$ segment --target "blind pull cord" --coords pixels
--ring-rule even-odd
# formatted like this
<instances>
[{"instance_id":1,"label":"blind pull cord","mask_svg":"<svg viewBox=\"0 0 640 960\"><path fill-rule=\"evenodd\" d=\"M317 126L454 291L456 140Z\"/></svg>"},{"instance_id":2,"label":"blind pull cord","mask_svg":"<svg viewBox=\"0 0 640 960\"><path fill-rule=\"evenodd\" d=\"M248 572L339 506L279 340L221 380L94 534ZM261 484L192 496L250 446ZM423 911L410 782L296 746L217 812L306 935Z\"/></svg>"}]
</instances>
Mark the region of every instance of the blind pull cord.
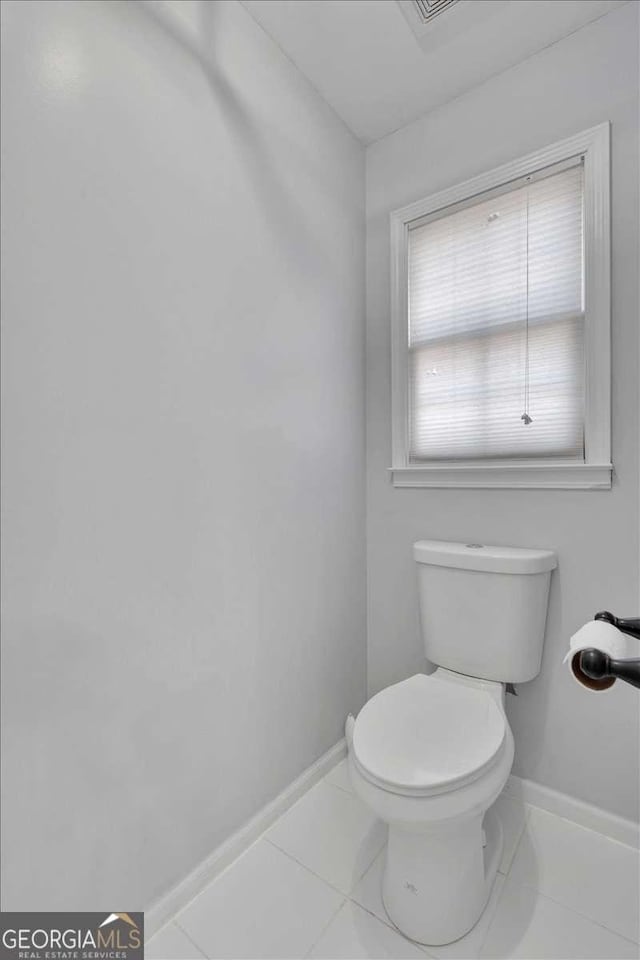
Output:
<instances>
[{"instance_id":1,"label":"blind pull cord","mask_svg":"<svg viewBox=\"0 0 640 960\"><path fill-rule=\"evenodd\" d=\"M530 188L527 185L526 194L526 314L525 337L525 358L524 381L524 411L520 418L526 426L532 424L532 418L529 413L530 375L529 364L529 192Z\"/></svg>"}]
</instances>

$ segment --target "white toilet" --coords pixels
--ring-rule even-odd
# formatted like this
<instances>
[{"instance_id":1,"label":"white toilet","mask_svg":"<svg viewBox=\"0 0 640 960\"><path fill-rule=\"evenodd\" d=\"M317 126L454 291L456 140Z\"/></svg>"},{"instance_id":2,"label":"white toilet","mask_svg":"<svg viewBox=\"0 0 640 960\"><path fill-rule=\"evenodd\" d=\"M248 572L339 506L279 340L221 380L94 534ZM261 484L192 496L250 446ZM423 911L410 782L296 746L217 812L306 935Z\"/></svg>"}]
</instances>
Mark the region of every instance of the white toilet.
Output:
<instances>
[{"instance_id":1,"label":"white toilet","mask_svg":"<svg viewBox=\"0 0 640 960\"><path fill-rule=\"evenodd\" d=\"M513 737L504 710L505 684L532 680L540 670L551 572L558 562L553 551L422 540L414 544L426 658L438 668L430 676L418 674L379 692L361 709L350 734L349 770L356 794L390 826L381 897L389 917L404 935L423 944L444 944L460 938L474 926L487 903L502 853L502 827L491 807L506 783L514 757Z\"/></svg>"}]
</instances>

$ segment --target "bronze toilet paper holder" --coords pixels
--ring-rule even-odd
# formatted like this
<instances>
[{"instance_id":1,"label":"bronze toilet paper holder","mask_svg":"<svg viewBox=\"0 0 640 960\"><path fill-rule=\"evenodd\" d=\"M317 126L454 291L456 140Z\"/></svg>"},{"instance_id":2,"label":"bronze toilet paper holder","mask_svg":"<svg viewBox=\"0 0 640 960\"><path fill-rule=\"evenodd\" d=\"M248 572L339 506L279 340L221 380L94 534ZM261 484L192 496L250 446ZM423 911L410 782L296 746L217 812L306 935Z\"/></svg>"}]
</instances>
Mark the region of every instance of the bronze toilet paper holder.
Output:
<instances>
[{"instance_id":1,"label":"bronze toilet paper holder","mask_svg":"<svg viewBox=\"0 0 640 960\"><path fill-rule=\"evenodd\" d=\"M597 681L601 689L605 689L610 686L618 679L628 683L635 687L640 688L640 658L617 660L594 648L590 648L582 651L580 655L580 670L593 681ZM622 632L640 640L640 618L619 618L608 611L601 611L596 614L594 619L607 622L614 626Z\"/></svg>"}]
</instances>

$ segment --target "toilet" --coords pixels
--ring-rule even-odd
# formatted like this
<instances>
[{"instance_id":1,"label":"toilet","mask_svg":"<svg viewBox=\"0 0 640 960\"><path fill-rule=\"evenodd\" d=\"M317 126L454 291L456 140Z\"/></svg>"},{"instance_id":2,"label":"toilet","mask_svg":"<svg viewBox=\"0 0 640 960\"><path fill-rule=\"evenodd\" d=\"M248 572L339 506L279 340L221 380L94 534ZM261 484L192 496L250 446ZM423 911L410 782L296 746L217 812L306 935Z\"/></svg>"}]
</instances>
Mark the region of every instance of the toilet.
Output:
<instances>
[{"instance_id":1,"label":"toilet","mask_svg":"<svg viewBox=\"0 0 640 960\"><path fill-rule=\"evenodd\" d=\"M354 791L388 826L388 842L382 884L382 902L391 921L406 936L425 945L440 945L459 939L475 925L487 905L502 853L502 826L492 806L507 781L514 759L514 741L504 709L505 684L528 682L540 672L551 572L558 565L554 551L425 540L414 543L425 657L437 668L431 675L418 674L382 690L365 704L349 731L349 769Z\"/></svg>"}]
</instances>

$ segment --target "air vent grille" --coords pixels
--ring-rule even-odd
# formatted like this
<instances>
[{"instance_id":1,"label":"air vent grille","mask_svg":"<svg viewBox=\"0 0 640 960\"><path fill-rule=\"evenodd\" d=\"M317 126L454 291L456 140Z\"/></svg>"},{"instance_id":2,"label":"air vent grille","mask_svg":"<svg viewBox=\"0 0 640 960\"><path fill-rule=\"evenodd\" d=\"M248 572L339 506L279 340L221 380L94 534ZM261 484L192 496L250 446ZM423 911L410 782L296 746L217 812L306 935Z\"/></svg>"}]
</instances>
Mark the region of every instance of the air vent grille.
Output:
<instances>
[{"instance_id":1,"label":"air vent grille","mask_svg":"<svg viewBox=\"0 0 640 960\"><path fill-rule=\"evenodd\" d=\"M458 0L413 0L416 9L421 20L424 24L428 23L451 6L458 2Z\"/></svg>"}]
</instances>

